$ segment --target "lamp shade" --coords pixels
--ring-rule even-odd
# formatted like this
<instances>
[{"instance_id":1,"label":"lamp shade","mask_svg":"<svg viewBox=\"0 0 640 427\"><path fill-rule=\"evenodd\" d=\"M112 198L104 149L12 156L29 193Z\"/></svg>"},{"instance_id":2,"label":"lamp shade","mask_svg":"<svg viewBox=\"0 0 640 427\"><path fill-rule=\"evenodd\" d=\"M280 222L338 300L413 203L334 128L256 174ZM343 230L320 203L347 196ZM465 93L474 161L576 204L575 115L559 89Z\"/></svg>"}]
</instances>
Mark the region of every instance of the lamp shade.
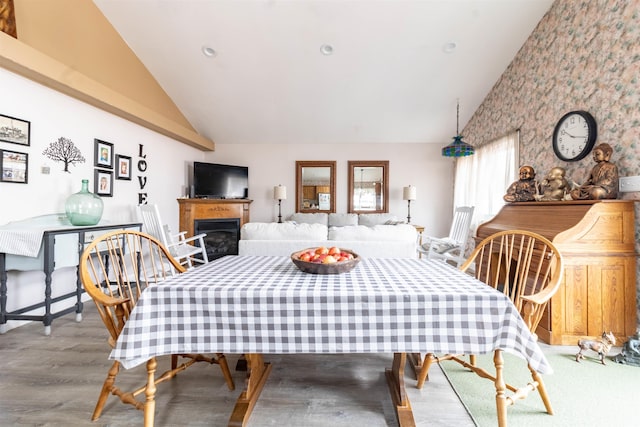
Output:
<instances>
[{"instance_id":1,"label":"lamp shade","mask_svg":"<svg viewBox=\"0 0 640 427\"><path fill-rule=\"evenodd\" d=\"M281 185L277 185L279 186L274 186L274 199L279 200L285 200L286 198L286 187Z\"/></svg>"},{"instance_id":2,"label":"lamp shade","mask_svg":"<svg viewBox=\"0 0 640 427\"><path fill-rule=\"evenodd\" d=\"M403 200L416 200L416 198L417 192L416 187L410 185L408 186L403 188Z\"/></svg>"},{"instance_id":3,"label":"lamp shade","mask_svg":"<svg viewBox=\"0 0 640 427\"><path fill-rule=\"evenodd\" d=\"M448 157L462 157L472 155L474 154L474 147L461 140L463 136L459 135L453 138L455 139L450 144L442 148L442 155Z\"/></svg>"}]
</instances>

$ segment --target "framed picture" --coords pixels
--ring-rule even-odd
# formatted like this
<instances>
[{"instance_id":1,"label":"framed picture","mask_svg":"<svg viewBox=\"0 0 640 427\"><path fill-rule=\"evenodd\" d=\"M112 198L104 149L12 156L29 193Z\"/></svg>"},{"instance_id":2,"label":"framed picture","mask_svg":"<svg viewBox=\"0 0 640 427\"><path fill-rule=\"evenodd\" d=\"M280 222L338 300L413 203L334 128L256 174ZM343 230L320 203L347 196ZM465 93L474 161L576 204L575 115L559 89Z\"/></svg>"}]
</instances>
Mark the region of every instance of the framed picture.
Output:
<instances>
[{"instance_id":1,"label":"framed picture","mask_svg":"<svg viewBox=\"0 0 640 427\"><path fill-rule=\"evenodd\" d=\"M94 151L95 153L94 166L109 169L113 169L113 161L114 157L113 148L113 144L108 142L97 139L94 139Z\"/></svg>"},{"instance_id":2,"label":"framed picture","mask_svg":"<svg viewBox=\"0 0 640 427\"><path fill-rule=\"evenodd\" d=\"M16 118L4 115L0 115L0 141L18 144L28 146L30 145L30 122Z\"/></svg>"},{"instance_id":3,"label":"framed picture","mask_svg":"<svg viewBox=\"0 0 640 427\"><path fill-rule=\"evenodd\" d=\"M0 150L0 166L1 174L0 181L5 182L22 183L26 184L28 181L28 154L26 153L15 152L7 150Z\"/></svg>"},{"instance_id":4,"label":"framed picture","mask_svg":"<svg viewBox=\"0 0 640 427\"><path fill-rule=\"evenodd\" d=\"M113 172L98 169L94 169L94 193L100 196L105 197L113 197Z\"/></svg>"},{"instance_id":5,"label":"framed picture","mask_svg":"<svg viewBox=\"0 0 640 427\"><path fill-rule=\"evenodd\" d=\"M116 157L116 179L123 180L131 180L131 157L118 154Z\"/></svg>"}]
</instances>

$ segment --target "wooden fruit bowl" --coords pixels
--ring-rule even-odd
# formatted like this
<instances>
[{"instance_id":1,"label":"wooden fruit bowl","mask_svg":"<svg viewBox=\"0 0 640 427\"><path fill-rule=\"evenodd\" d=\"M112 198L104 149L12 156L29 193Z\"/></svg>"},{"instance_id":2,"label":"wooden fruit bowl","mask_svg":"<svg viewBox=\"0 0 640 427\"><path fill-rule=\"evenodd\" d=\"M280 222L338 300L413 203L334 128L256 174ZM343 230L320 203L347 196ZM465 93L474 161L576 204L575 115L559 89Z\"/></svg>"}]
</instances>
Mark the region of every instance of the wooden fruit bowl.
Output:
<instances>
[{"instance_id":1,"label":"wooden fruit bowl","mask_svg":"<svg viewBox=\"0 0 640 427\"><path fill-rule=\"evenodd\" d=\"M315 248L308 248L292 253L291 258L292 262L303 272L313 274L339 274L347 272L351 270L359 263L360 259L359 255L348 249L341 249L341 251L351 253L354 258L350 260L328 264L303 261L299 259L299 256L304 253Z\"/></svg>"}]
</instances>

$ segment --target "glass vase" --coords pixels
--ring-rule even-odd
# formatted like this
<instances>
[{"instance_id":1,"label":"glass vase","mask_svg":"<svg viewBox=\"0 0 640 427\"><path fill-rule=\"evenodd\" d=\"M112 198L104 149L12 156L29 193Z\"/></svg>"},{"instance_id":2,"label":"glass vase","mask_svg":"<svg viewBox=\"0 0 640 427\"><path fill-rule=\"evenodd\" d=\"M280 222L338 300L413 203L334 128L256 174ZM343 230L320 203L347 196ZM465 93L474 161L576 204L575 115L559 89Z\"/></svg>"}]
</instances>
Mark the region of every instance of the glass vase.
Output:
<instances>
[{"instance_id":1,"label":"glass vase","mask_svg":"<svg viewBox=\"0 0 640 427\"><path fill-rule=\"evenodd\" d=\"M82 186L80 191L69 196L65 203L65 209L66 215L72 225L79 226L87 226L97 224L101 219L103 211L103 201L99 196L93 193L89 192L87 179L82 179Z\"/></svg>"}]
</instances>

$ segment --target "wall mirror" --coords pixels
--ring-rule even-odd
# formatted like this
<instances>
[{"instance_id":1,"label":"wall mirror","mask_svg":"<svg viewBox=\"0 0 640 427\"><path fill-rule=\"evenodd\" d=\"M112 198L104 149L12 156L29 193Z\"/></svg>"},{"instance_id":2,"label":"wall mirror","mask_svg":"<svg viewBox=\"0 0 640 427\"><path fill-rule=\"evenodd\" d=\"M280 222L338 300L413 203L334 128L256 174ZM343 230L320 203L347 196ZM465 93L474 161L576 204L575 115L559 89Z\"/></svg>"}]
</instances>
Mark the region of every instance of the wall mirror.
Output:
<instances>
[{"instance_id":1,"label":"wall mirror","mask_svg":"<svg viewBox=\"0 0 640 427\"><path fill-rule=\"evenodd\" d=\"M336 161L296 161L296 212L307 213L317 213L321 212L330 213L335 213L335 191Z\"/></svg>"},{"instance_id":2,"label":"wall mirror","mask_svg":"<svg viewBox=\"0 0 640 427\"><path fill-rule=\"evenodd\" d=\"M348 161L348 213L388 213L389 207L389 161Z\"/></svg>"}]
</instances>

